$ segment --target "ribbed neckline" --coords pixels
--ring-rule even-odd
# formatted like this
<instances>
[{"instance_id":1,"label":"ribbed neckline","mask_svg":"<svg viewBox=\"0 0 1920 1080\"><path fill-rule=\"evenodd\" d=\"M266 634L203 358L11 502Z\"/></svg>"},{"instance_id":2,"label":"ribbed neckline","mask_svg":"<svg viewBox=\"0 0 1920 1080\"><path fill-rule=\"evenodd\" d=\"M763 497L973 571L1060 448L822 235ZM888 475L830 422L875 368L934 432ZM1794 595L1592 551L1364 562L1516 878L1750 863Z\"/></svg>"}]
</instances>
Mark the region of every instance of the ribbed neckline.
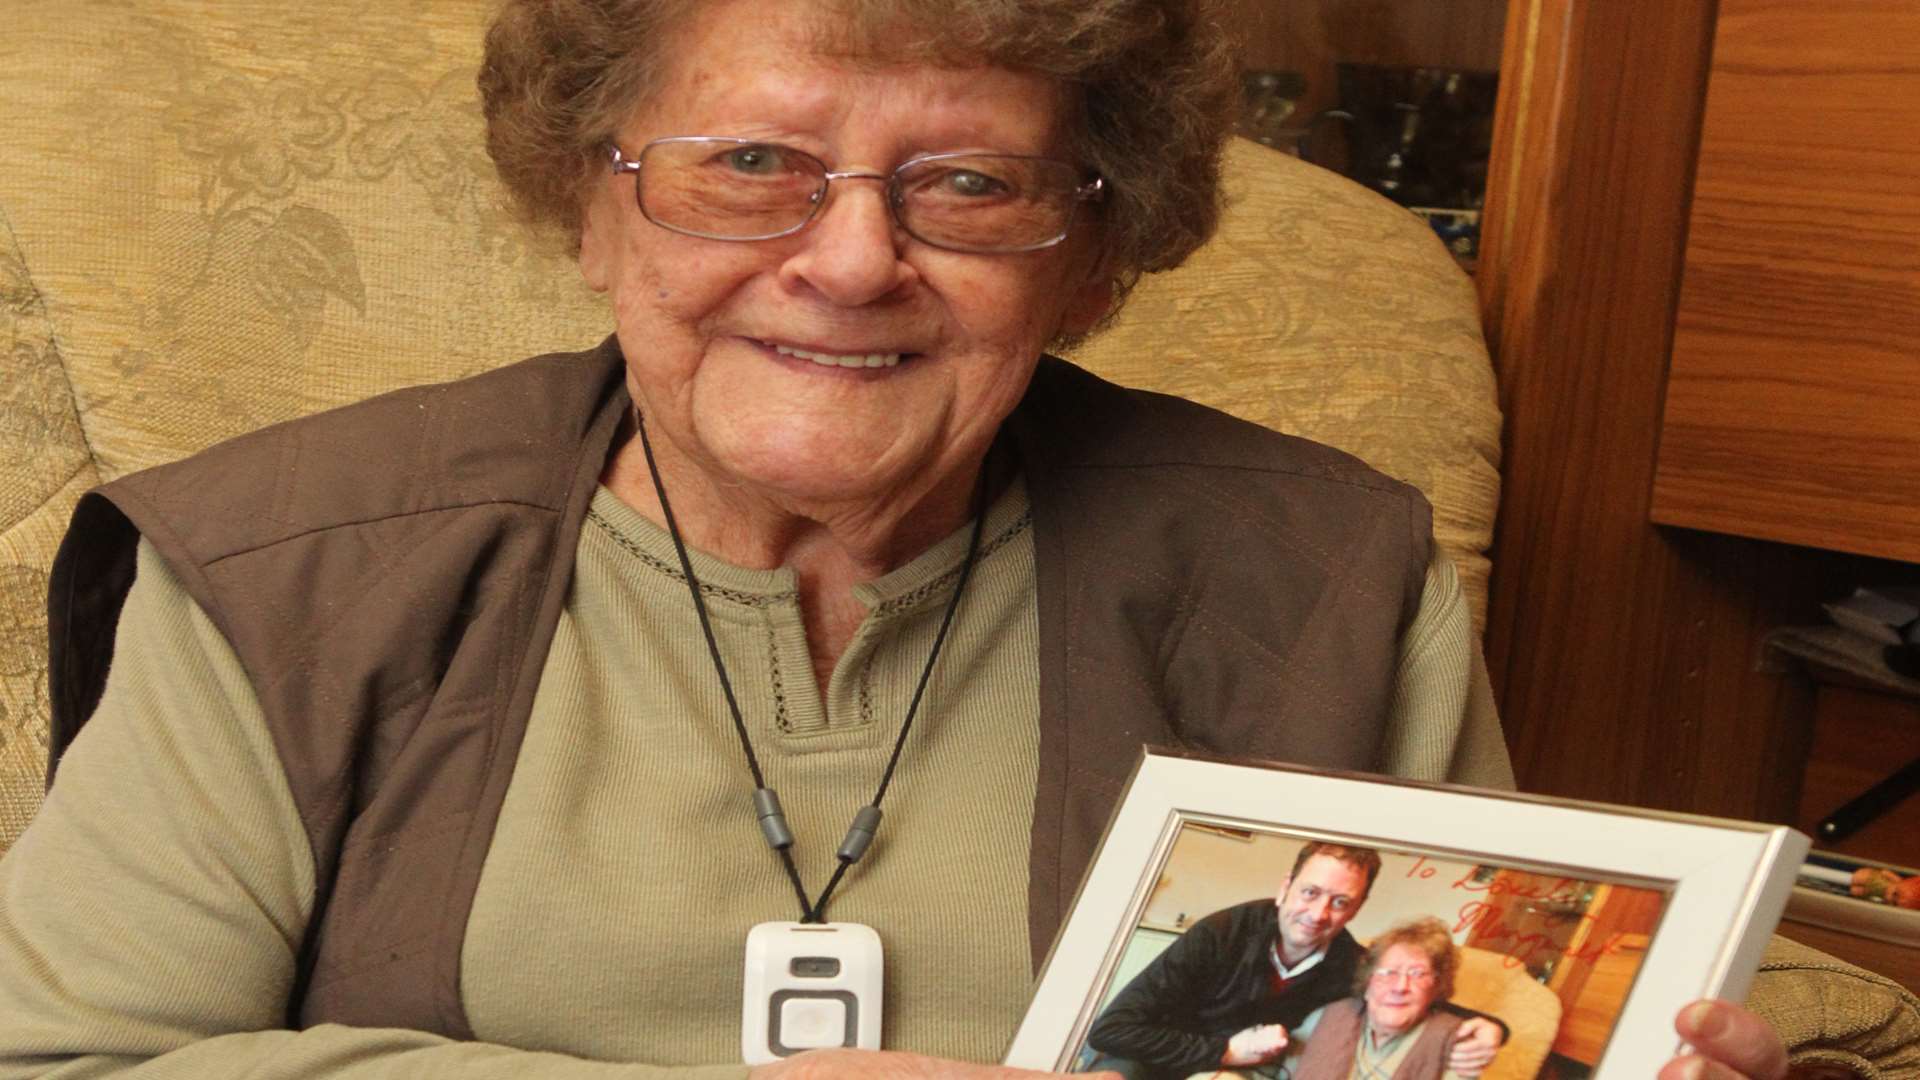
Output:
<instances>
[{"instance_id":1,"label":"ribbed neckline","mask_svg":"<svg viewBox=\"0 0 1920 1080\"><path fill-rule=\"evenodd\" d=\"M914 612L942 601L965 556L971 530L970 520L902 567L854 588L855 597L877 617L888 618ZM754 608L793 602L798 595L797 574L785 567L763 570L740 567L689 545L688 555L709 604ZM587 517L639 564L680 584L683 578L668 530L639 513L603 485L595 491ZM979 557L983 562L1030 523L1028 496L1023 479L1016 476L988 509Z\"/></svg>"}]
</instances>

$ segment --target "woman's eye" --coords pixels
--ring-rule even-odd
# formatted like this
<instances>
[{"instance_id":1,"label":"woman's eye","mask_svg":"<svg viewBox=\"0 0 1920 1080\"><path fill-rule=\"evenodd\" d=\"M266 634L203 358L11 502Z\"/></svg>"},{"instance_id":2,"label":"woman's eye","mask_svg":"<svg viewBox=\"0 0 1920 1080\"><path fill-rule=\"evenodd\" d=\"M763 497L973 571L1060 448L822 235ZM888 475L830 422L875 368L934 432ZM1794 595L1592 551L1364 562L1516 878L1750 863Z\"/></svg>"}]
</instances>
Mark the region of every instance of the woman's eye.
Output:
<instances>
[{"instance_id":1,"label":"woman's eye","mask_svg":"<svg viewBox=\"0 0 1920 1080\"><path fill-rule=\"evenodd\" d=\"M949 172L945 177L944 186L954 194L971 197L980 197L1005 193L1009 186L997 178L977 171L965 169L957 169Z\"/></svg>"},{"instance_id":2,"label":"woman's eye","mask_svg":"<svg viewBox=\"0 0 1920 1080\"><path fill-rule=\"evenodd\" d=\"M778 148L764 145L742 146L730 151L724 157L725 163L736 172L751 175L770 175L780 170L782 163L782 156Z\"/></svg>"}]
</instances>

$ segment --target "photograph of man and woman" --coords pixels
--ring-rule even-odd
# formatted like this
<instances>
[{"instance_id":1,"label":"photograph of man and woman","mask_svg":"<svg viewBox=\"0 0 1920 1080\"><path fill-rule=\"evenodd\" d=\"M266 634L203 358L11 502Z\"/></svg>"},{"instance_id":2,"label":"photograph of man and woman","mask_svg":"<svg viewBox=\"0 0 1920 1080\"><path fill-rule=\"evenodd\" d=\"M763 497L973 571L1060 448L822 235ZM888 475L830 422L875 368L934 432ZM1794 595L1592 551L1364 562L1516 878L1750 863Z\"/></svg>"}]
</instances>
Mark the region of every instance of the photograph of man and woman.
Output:
<instances>
[{"instance_id":1,"label":"photograph of man and woman","mask_svg":"<svg viewBox=\"0 0 1920 1080\"><path fill-rule=\"evenodd\" d=\"M1657 889L1445 856L1190 821L1182 826L1106 983L1076 1059L1075 1071L1116 1071L1129 1080L1432 1080L1481 1077L1487 1080L1579 1080L1596 1068L1657 926L1666 896Z\"/></svg>"}]
</instances>

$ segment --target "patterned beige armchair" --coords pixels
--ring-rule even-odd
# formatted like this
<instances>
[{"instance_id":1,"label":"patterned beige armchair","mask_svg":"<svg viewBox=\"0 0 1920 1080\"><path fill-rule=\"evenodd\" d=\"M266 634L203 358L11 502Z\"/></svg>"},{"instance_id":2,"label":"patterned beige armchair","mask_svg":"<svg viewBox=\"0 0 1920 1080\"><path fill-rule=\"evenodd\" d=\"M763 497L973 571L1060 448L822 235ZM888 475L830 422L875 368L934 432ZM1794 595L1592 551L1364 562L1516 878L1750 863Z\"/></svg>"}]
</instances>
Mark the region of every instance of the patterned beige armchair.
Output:
<instances>
[{"instance_id":1,"label":"patterned beige armchair","mask_svg":"<svg viewBox=\"0 0 1920 1080\"><path fill-rule=\"evenodd\" d=\"M610 319L563 254L530 244L505 211L483 151L473 76L488 3L268 5L186 0L10 5L0 43L0 388L0 851L25 827L38 804L46 747L46 573L73 502L92 484L186 454L229 435L404 384L446 379L551 349L588 347L605 333ZM1267 149L1240 143L1229 156L1234 205L1222 235L1186 268L1144 282L1118 326L1083 349L1082 362L1119 381L1169 390L1345 448L1424 489L1479 617L1497 492L1500 419L1470 285L1419 222L1343 180ZM1841 1024L1793 1028L1809 1045L1836 1034L1873 1056L1879 1037L1849 1011Z\"/></svg>"}]
</instances>

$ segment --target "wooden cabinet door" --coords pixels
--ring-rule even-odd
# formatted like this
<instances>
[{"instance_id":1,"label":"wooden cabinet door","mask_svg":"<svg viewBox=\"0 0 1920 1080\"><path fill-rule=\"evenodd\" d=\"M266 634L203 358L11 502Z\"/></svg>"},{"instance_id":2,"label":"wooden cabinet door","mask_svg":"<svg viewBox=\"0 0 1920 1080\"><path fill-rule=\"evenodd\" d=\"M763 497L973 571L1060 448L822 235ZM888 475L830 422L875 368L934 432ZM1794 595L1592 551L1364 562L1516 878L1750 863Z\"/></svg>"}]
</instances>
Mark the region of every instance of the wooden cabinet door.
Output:
<instances>
[{"instance_id":1,"label":"wooden cabinet door","mask_svg":"<svg viewBox=\"0 0 1920 1080\"><path fill-rule=\"evenodd\" d=\"M1790 0L1720 0L1652 502L1657 522L1920 563L1920 209L1920 7L1911 0L1855 0L1837 5Z\"/></svg>"}]
</instances>

